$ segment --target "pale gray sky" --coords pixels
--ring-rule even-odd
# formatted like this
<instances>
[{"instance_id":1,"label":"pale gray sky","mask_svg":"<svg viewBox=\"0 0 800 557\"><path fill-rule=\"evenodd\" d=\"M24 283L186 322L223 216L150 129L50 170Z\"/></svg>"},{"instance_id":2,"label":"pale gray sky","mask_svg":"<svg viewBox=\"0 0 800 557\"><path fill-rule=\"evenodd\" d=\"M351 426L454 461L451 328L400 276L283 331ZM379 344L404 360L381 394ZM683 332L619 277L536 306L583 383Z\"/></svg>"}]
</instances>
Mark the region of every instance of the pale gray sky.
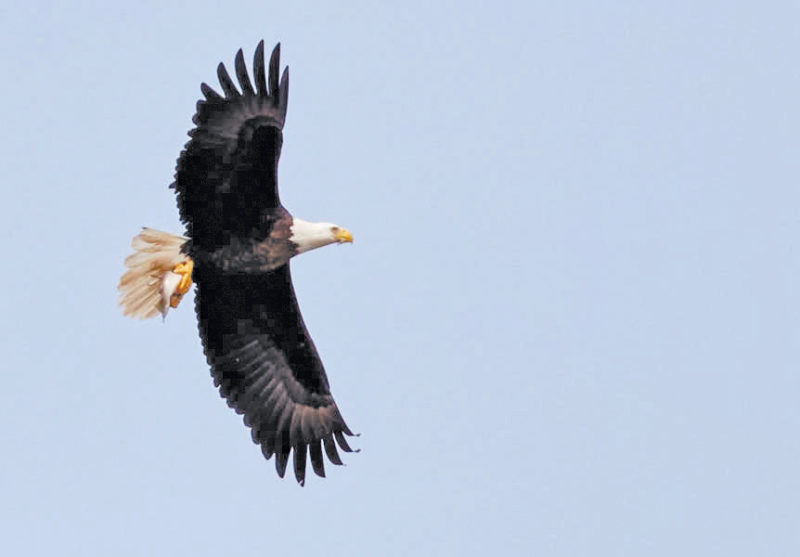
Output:
<instances>
[{"instance_id":1,"label":"pale gray sky","mask_svg":"<svg viewBox=\"0 0 800 557\"><path fill-rule=\"evenodd\" d=\"M357 2L339 3L235 2L139 2L120 7L34 1L0 6L1 109L0 226L5 250L0 299L3 394L0 409L0 539L6 555L543 555L554 556L797 555L800 550L800 424L799 167L800 13L797 3L665 2ZM203 82L216 83L216 65L244 47L248 59L261 38L270 46L279 40L292 80L280 176L282 200L296 216L346 225L357 237L352 246L326 248L296 259L293 272L304 316L325 362L334 394L363 451L300 489L292 478L281 481L213 387L190 302L165 321L128 321L116 307L116 286L132 236L144 225L181 232L170 182Z\"/></svg>"}]
</instances>

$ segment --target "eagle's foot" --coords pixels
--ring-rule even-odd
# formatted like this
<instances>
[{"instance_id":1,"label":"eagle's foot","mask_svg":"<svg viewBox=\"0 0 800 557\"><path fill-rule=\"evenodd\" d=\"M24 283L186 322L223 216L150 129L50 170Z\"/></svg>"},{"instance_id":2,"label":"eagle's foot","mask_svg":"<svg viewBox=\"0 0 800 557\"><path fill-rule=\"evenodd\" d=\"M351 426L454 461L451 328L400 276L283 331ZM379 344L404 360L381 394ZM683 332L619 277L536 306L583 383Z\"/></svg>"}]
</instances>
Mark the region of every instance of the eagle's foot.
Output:
<instances>
[{"instance_id":1,"label":"eagle's foot","mask_svg":"<svg viewBox=\"0 0 800 557\"><path fill-rule=\"evenodd\" d=\"M180 282L170 296L170 307L177 308L184 294L188 292L192 285L192 275L194 263L192 259L188 258L186 260L173 267L172 272L181 276Z\"/></svg>"}]
</instances>

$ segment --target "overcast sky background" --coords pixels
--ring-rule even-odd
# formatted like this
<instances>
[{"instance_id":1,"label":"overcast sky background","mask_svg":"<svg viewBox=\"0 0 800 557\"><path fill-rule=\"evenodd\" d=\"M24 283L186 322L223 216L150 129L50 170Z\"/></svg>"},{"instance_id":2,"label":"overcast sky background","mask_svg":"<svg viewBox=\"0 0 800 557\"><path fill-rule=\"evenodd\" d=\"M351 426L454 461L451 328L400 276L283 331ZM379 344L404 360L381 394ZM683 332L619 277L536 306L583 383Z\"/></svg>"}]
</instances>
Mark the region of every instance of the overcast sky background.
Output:
<instances>
[{"instance_id":1,"label":"overcast sky background","mask_svg":"<svg viewBox=\"0 0 800 557\"><path fill-rule=\"evenodd\" d=\"M0 6L0 60L3 68L0 182L2 401L0 405L0 544L4 555L549 555L553 556L798 555L800 551L800 336L799 253L800 10L797 3L680 2L346 2L140 2L119 6L33 1ZM181 232L170 182L204 80L216 87L216 65L244 47L247 61L261 38L282 44L282 62L291 66L291 92L280 175L282 201L297 217L338 222L354 231L356 242L303 255L292 264L300 305L327 368L334 395L362 450L301 489L290 476L282 481L212 385L190 301L163 322L126 320L116 306L116 287L131 238L144 225Z\"/></svg>"}]
</instances>

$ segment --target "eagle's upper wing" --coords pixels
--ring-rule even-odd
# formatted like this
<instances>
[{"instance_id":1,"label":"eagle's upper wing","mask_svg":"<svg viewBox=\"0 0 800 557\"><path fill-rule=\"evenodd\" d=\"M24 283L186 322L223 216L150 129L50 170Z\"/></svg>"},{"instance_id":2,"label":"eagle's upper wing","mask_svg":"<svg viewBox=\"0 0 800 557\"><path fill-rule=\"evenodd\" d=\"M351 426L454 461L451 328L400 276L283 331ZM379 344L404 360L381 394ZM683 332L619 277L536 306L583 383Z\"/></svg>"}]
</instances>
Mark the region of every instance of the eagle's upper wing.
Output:
<instances>
[{"instance_id":1,"label":"eagle's upper wing","mask_svg":"<svg viewBox=\"0 0 800 557\"><path fill-rule=\"evenodd\" d=\"M302 484L305 478L306 456L309 451L313 470L324 477L323 449L333 464L341 464L334 439L344 451L351 451L343 434L352 435L332 398L324 368L300 314L288 264L273 271L261 274L226 274L209 267L195 269L197 289L196 305L205 352L221 394L252 429L252 437L267 458L275 454L277 472L283 478L290 450L294 450L294 469L297 480Z\"/></svg>"},{"instance_id":2,"label":"eagle's upper wing","mask_svg":"<svg viewBox=\"0 0 800 557\"><path fill-rule=\"evenodd\" d=\"M256 49L253 66L255 86L250 81L241 48L235 57L235 72L241 87L239 91L222 63L218 67L218 74L224 97L204 83L200 86L206 100L199 100L193 121L197 126L188 133L192 137L178 159L175 184L180 215L195 246L210 250L227 245L232 237L245 238L265 237L269 230L269 211L280 205L277 187L277 168L282 142L282 133L287 107L289 76L287 67L278 81L280 44L273 50L270 60L268 78L265 72L263 40Z\"/></svg>"}]
</instances>

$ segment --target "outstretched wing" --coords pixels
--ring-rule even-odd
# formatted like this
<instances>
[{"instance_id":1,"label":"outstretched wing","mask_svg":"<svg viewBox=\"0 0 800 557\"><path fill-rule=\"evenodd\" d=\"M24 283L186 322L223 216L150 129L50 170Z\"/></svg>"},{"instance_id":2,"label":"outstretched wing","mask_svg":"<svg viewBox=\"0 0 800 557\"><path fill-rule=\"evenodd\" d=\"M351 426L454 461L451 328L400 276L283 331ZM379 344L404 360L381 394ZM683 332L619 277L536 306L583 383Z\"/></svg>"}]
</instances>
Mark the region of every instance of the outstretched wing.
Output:
<instances>
[{"instance_id":1,"label":"outstretched wing","mask_svg":"<svg viewBox=\"0 0 800 557\"><path fill-rule=\"evenodd\" d=\"M314 472L324 478L323 449L333 464L342 464L335 443L346 452L351 452L344 435L352 435L331 395L324 368L300 314L288 265L262 275L224 274L209 267L195 269L197 289L196 305L205 352L221 394L236 412L244 415L245 424L251 428L253 440L260 445L267 460L275 454L277 473L283 478L291 450L297 481L302 485L305 479L306 459L309 453Z\"/></svg>"},{"instance_id":2,"label":"outstretched wing","mask_svg":"<svg viewBox=\"0 0 800 557\"><path fill-rule=\"evenodd\" d=\"M287 67L278 81L280 44L275 47L270 58L268 78L265 71L263 40L256 49L253 63L255 86L250 81L241 48L235 57L235 73L241 87L239 91L222 63L218 65L218 77L224 94L220 95L205 83L200 86L206 100L199 100L193 121L197 126L189 132L191 138L178 160L175 184L180 215L195 246L209 250L228 245L232 237L264 239L271 228L270 211L280 206L277 185L277 169L282 143L282 132L287 108L289 77Z\"/></svg>"}]
</instances>

